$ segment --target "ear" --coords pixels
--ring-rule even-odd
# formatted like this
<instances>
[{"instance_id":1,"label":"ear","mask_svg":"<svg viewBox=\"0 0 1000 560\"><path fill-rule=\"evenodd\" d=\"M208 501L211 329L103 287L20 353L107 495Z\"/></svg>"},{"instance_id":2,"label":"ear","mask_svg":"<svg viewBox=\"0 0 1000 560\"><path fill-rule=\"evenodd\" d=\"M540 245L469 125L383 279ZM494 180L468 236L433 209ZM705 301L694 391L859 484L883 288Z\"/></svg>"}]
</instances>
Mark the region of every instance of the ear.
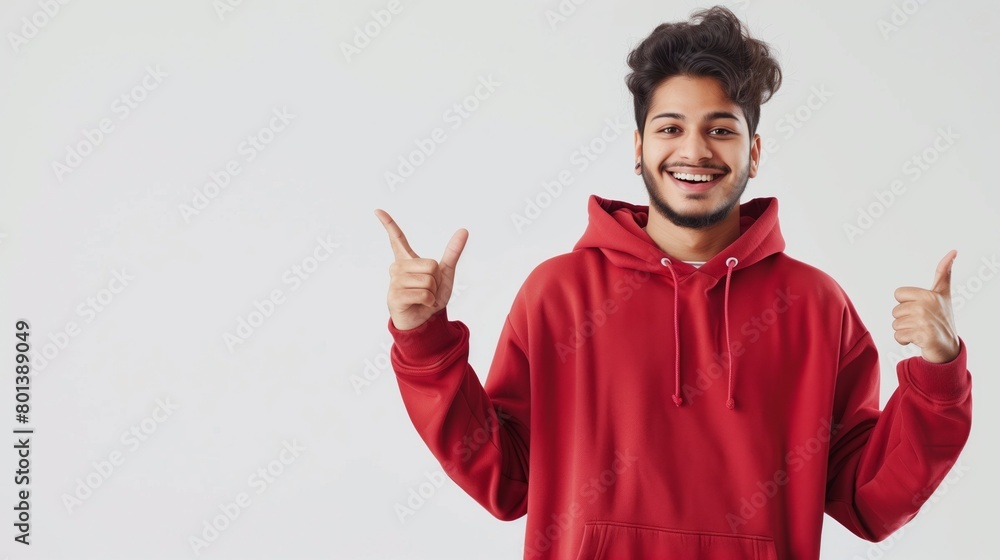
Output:
<instances>
[{"instance_id":1,"label":"ear","mask_svg":"<svg viewBox=\"0 0 1000 560\"><path fill-rule=\"evenodd\" d=\"M634 149L635 153L634 162L638 162L641 161L642 153L642 138L638 129L634 130ZM635 168L634 171L636 175L641 175L641 167L639 168Z\"/></svg>"},{"instance_id":2,"label":"ear","mask_svg":"<svg viewBox=\"0 0 1000 560\"><path fill-rule=\"evenodd\" d=\"M760 135L755 133L754 138L751 144L750 157L750 161L749 163L750 167L748 175L751 178L756 177L761 155L761 148L762 144Z\"/></svg>"}]
</instances>

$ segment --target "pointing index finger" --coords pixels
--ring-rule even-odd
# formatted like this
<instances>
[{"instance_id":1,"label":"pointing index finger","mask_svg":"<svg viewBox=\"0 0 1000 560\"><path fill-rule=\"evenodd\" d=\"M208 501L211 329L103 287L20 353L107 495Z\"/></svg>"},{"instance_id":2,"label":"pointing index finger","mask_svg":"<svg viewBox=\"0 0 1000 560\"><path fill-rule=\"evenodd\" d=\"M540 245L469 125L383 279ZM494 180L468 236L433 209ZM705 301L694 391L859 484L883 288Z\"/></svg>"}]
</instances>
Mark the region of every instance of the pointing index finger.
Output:
<instances>
[{"instance_id":1,"label":"pointing index finger","mask_svg":"<svg viewBox=\"0 0 1000 560\"><path fill-rule=\"evenodd\" d=\"M420 258L410 247L403 232L389 214L383 210L379 209L375 209L375 213L387 232L394 255L397 260L409 258Z\"/></svg>"}]
</instances>

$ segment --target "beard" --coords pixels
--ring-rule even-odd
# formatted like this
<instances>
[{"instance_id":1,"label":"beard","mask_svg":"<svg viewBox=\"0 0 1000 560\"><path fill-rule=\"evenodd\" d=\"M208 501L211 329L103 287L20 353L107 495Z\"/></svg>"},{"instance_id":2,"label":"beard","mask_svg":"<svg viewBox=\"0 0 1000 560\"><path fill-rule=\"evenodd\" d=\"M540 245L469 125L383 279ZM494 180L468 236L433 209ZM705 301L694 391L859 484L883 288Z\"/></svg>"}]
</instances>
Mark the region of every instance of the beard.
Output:
<instances>
[{"instance_id":1,"label":"beard","mask_svg":"<svg viewBox=\"0 0 1000 560\"><path fill-rule=\"evenodd\" d=\"M641 168L641 174L650 199L650 208L655 210L674 224L680 227L695 229L703 229L714 225L725 219L738 204L748 182L750 165L749 161L737 176L736 181L727 198L715 209L705 213L695 214L682 214L671 207L657 189L655 180L643 160Z\"/></svg>"}]
</instances>

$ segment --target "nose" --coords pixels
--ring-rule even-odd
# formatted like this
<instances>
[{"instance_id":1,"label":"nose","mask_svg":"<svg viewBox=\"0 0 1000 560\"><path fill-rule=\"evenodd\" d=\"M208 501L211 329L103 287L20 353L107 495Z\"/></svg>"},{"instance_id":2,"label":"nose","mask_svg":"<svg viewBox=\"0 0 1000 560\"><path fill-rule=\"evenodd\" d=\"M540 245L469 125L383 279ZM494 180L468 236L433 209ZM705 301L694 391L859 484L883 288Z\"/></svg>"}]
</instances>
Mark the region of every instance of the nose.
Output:
<instances>
[{"instance_id":1,"label":"nose","mask_svg":"<svg viewBox=\"0 0 1000 560\"><path fill-rule=\"evenodd\" d=\"M696 162L712 158L712 153L706 140L701 134L692 132L685 135L681 140L681 144L678 150L678 156L685 160Z\"/></svg>"}]
</instances>

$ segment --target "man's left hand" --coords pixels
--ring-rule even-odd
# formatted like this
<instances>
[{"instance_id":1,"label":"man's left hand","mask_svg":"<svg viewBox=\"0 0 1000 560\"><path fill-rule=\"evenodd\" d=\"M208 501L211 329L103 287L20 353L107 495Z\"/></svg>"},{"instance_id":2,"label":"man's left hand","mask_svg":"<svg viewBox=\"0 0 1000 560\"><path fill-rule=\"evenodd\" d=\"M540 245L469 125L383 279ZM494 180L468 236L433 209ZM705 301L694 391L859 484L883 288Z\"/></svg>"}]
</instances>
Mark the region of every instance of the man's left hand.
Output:
<instances>
[{"instance_id":1,"label":"man's left hand","mask_svg":"<svg viewBox=\"0 0 1000 560\"><path fill-rule=\"evenodd\" d=\"M923 360L934 363L944 363L952 360L959 354L960 342L956 331L951 299L951 268L958 251L952 249L938 264L932 286L929 290L916 287L900 287L895 290L894 297L900 303L893 308L892 314L895 319L892 324L895 340L902 345L912 343L921 348Z\"/></svg>"}]
</instances>

